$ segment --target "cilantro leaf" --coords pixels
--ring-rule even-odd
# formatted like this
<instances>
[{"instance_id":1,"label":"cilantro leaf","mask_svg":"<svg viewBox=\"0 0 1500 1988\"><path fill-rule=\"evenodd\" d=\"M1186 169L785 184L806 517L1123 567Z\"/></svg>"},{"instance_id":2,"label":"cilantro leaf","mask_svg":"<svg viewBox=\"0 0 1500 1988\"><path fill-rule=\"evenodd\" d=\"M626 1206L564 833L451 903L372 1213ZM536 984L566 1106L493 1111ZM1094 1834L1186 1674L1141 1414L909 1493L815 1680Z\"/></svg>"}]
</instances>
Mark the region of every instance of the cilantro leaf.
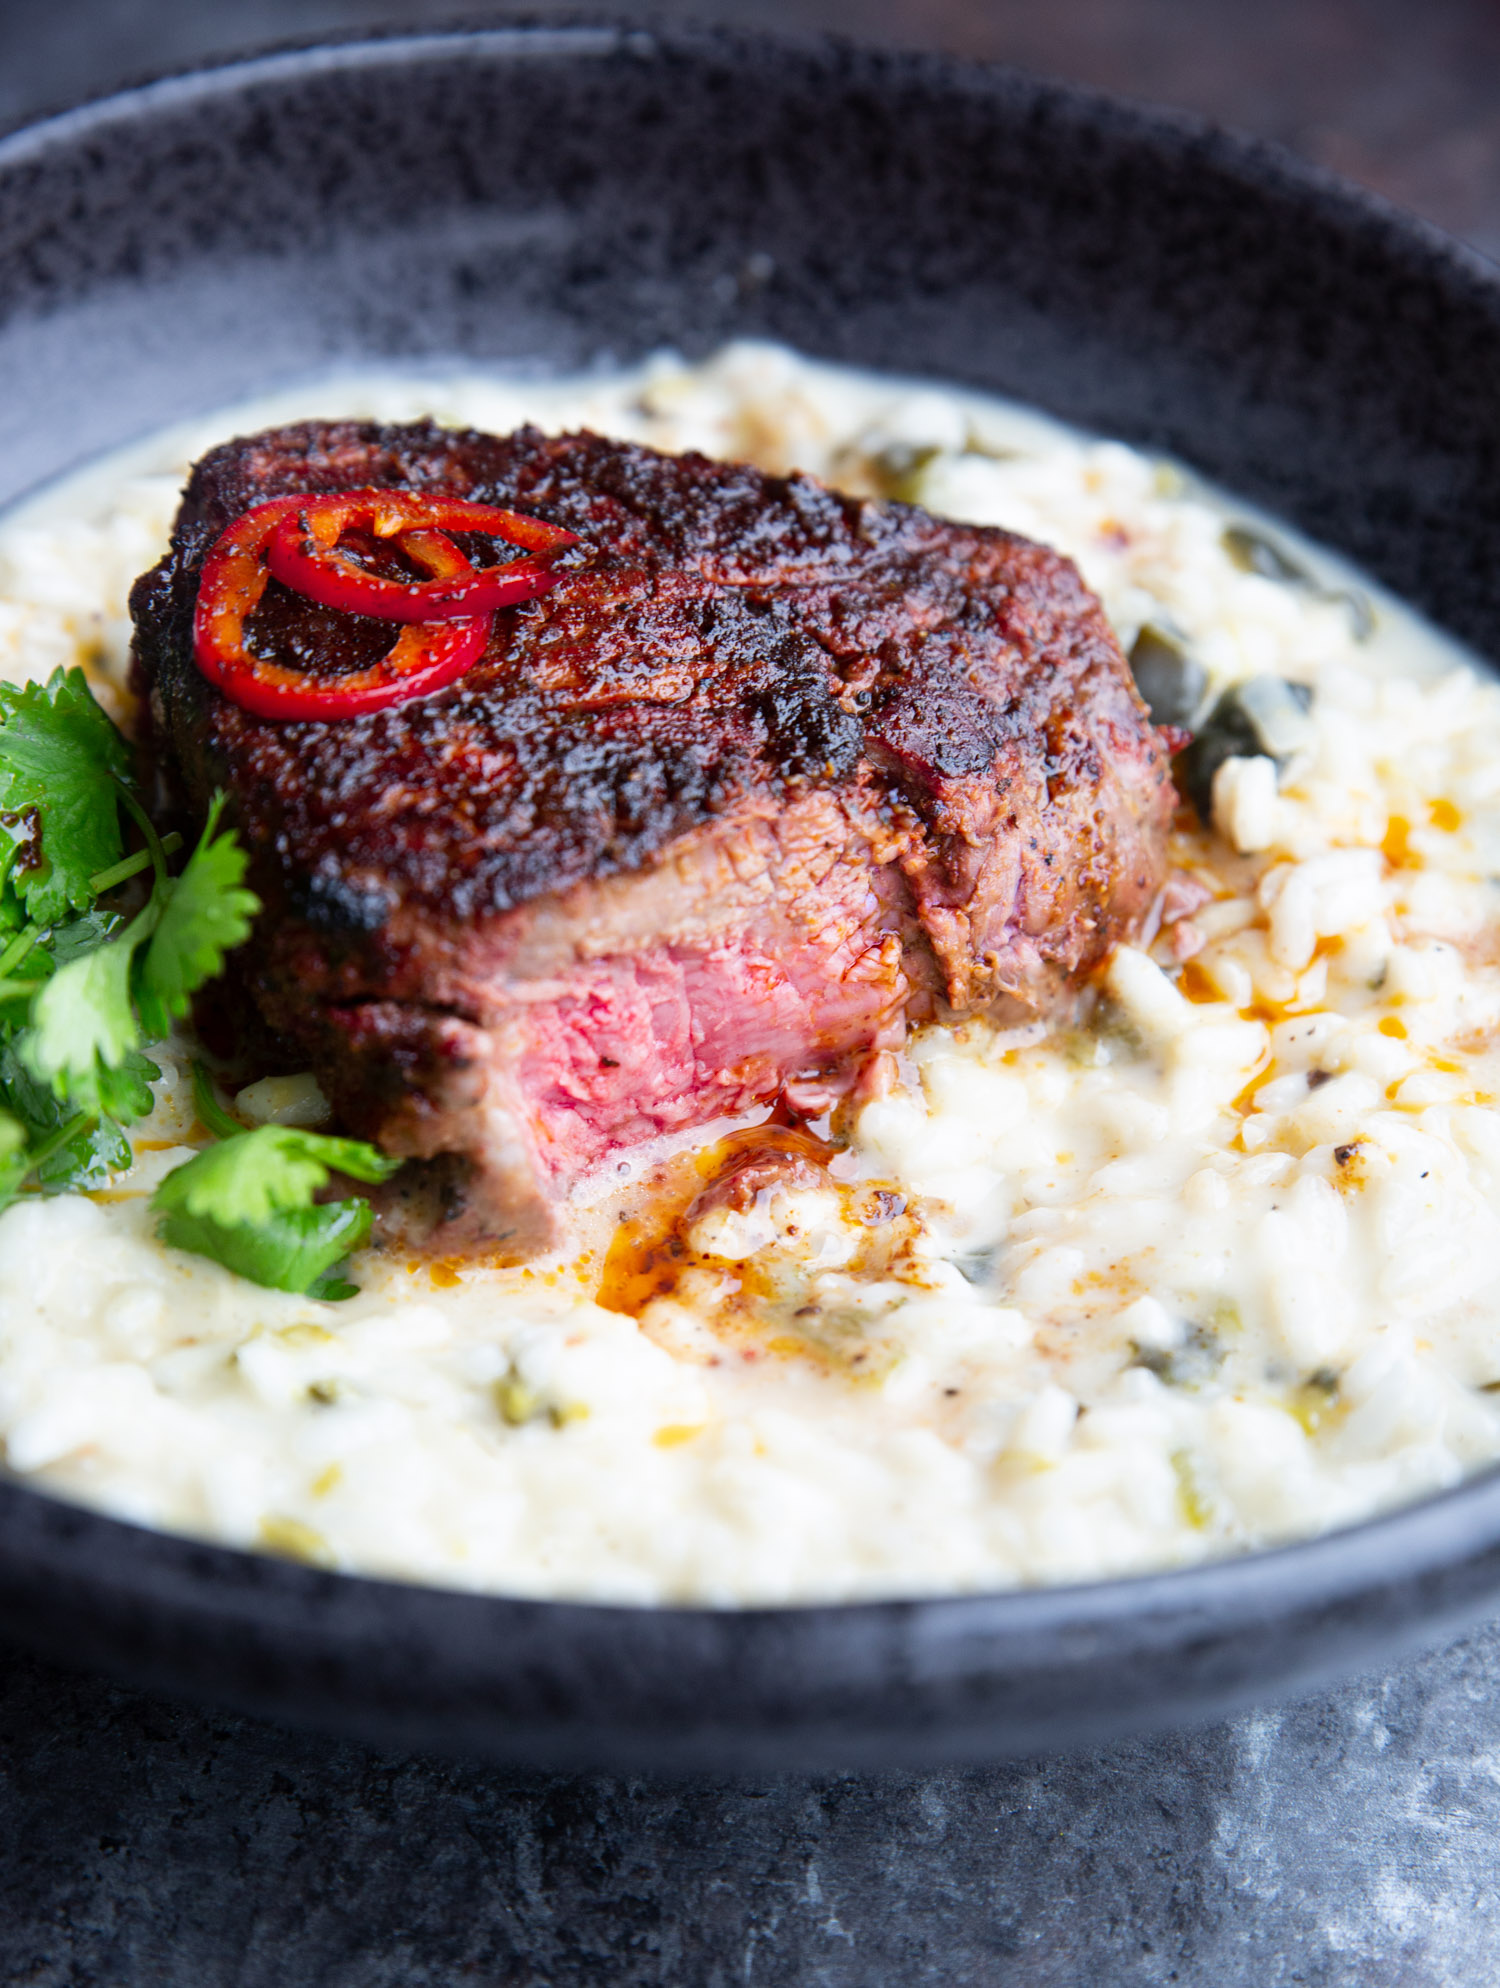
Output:
<instances>
[{"instance_id":1,"label":"cilantro leaf","mask_svg":"<svg viewBox=\"0 0 1500 1988\"><path fill-rule=\"evenodd\" d=\"M0 685L0 831L11 845L11 879L31 918L42 924L56 922L69 907L85 909L95 900L91 877L120 860L122 845L116 783L131 778L131 748L93 697L81 670L57 670L47 684Z\"/></svg>"},{"instance_id":2,"label":"cilantro leaf","mask_svg":"<svg viewBox=\"0 0 1500 1988\"><path fill-rule=\"evenodd\" d=\"M81 1117L72 1136L54 1146L38 1163L28 1155L26 1162L44 1193L78 1192L106 1185L112 1174L129 1169L134 1155L129 1139L118 1122L111 1117Z\"/></svg>"},{"instance_id":3,"label":"cilantro leaf","mask_svg":"<svg viewBox=\"0 0 1500 1988\"><path fill-rule=\"evenodd\" d=\"M342 1302L359 1295L360 1287L354 1284L341 1274L341 1266L336 1263L332 1268L321 1275L307 1288L306 1294L316 1300L331 1303Z\"/></svg>"},{"instance_id":4,"label":"cilantro leaf","mask_svg":"<svg viewBox=\"0 0 1500 1988\"><path fill-rule=\"evenodd\" d=\"M99 1108L100 1074L122 1064L140 1042L140 1029L130 999L130 974L135 941L133 927L122 936L76 957L58 969L39 991L32 1007L31 1026L22 1039L22 1055L32 1075L50 1086L60 1100Z\"/></svg>"},{"instance_id":5,"label":"cilantro leaf","mask_svg":"<svg viewBox=\"0 0 1500 1988\"><path fill-rule=\"evenodd\" d=\"M313 1197L327 1184L332 1168L373 1183L388 1178L402 1163L364 1142L318 1134L296 1128L268 1125L218 1141L169 1173L158 1186L151 1205L162 1215L157 1235L171 1245L207 1257L261 1285L334 1299L353 1295L353 1287L328 1273L369 1237L372 1217L368 1202L356 1197L316 1206Z\"/></svg>"},{"instance_id":6,"label":"cilantro leaf","mask_svg":"<svg viewBox=\"0 0 1500 1988\"><path fill-rule=\"evenodd\" d=\"M137 1005L148 1035L166 1035L173 1020L187 1013L190 995L221 971L225 954L246 939L260 900L242 885L248 861L232 831L216 834L226 797L215 795L199 843L180 876L157 889L163 901L159 921L143 956L138 980Z\"/></svg>"},{"instance_id":7,"label":"cilantro leaf","mask_svg":"<svg viewBox=\"0 0 1500 1988\"><path fill-rule=\"evenodd\" d=\"M55 1131L69 1114L56 1098L50 1087L38 1081L26 1066L19 1053L19 1042L25 1038L13 1037L0 1046L0 1100L7 1111L23 1122L31 1134Z\"/></svg>"},{"instance_id":8,"label":"cilantro leaf","mask_svg":"<svg viewBox=\"0 0 1500 1988\"><path fill-rule=\"evenodd\" d=\"M354 1294L354 1287L326 1274L368 1240L372 1219L369 1204L362 1199L352 1198L331 1203L279 1211L256 1223L223 1223L181 1207L167 1212L158 1227L159 1238L170 1245L212 1259L236 1274L263 1286L335 1300Z\"/></svg>"},{"instance_id":9,"label":"cilantro leaf","mask_svg":"<svg viewBox=\"0 0 1500 1988\"><path fill-rule=\"evenodd\" d=\"M0 1102L6 1115L20 1122L29 1145L21 1178L34 1171L40 1187L49 1194L104 1185L111 1173L129 1168L134 1154L119 1121L142 1116L153 1102L145 1081L161 1073L136 1051L102 1086L104 1114L76 1111L60 1102L50 1087L38 1082L26 1066L21 1053L22 1036L0 1044ZM0 1158L0 1192L6 1175ZM71 1124L69 1136L60 1137Z\"/></svg>"},{"instance_id":10,"label":"cilantro leaf","mask_svg":"<svg viewBox=\"0 0 1500 1988\"><path fill-rule=\"evenodd\" d=\"M368 1182L385 1181L402 1163L364 1142L283 1126L265 1125L209 1146L166 1176L156 1190L152 1205L165 1214L180 1211L228 1225L268 1223L274 1215L309 1207L334 1169Z\"/></svg>"},{"instance_id":11,"label":"cilantro leaf","mask_svg":"<svg viewBox=\"0 0 1500 1988\"><path fill-rule=\"evenodd\" d=\"M92 1107L124 1124L129 1124L150 1114L155 1101L149 1085L162 1075L160 1067L136 1049L130 1049L120 1065L113 1067L100 1065L95 1071L89 1103Z\"/></svg>"},{"instance_id":12,"label":"cilantro leaf","mask_svg":"<svg viewBox=\"0 0 1500 1988\"><path fill-rule=\"evenodd\" d=\"M0 1209L8 1207L15 1198L31 1166L26 1153L27 1135L25 1127L9 1113L0 1112Z\"/></svg>"},{"instance_id":13,"label":"cilantro leaf","mask_svg":"<svg viewBox=\"0 0 1500 1988\"><path fill-rule=\"evenodd\" d=\"M117 912L101 909L96 906L74 919L54 928L50 936L50 952L56 967L64 966L118 934L125 924L124 918ZM28 971L36 963L28 959Z\"/></svg>"}]
</instances>

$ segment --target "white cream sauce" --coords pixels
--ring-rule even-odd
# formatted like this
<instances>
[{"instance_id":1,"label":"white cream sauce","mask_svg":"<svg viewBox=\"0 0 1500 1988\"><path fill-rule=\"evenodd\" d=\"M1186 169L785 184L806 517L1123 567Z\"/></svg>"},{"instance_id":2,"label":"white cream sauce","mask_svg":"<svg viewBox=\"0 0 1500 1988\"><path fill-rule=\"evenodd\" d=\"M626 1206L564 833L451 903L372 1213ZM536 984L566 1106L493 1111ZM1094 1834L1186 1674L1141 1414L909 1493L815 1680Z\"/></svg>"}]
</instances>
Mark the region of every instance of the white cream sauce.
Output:
<instances>
[{"instance_id":1,"label":"white cream sauce","mask_svg":"<svg viewBox=\"0 0 1500 1988\"><path fill-rule=\"evenodd\" d=\"M929 1031L911 1044L902 1083L859 1116L832 1189L796 1189L696 1223L690 1268L648 1300L650 1251L609 1266L610 1290L637 1299L638 1318L596 1303L619 1195L635 1207L656 1156L640 1155L583 1216L573 1258L520 1270L360 1260L361 1296L338 1307L264 1291L156 1242L145 1196L195 1140L183 1042L166 1045L155 1116L136 1130L137 1163L104 1194L26 1200L0 1218L0 1430L7 1469L37 1485L145 1523L358 1570L478 1589L641 1602L796 1602L1082 1579L1196 1560L1338 1525L1453 1482L1500 1452L1500 766L1500 689L1414 615L1283 530L1273 536L1315 575L1322 592L1247 573L1224 546L1225 521L1264 523L1165 464L980 397L816 366L769 347L735 346L699 369L662 359L633 374L541 384L462 374L328 379L151 439L54 487L0 525L0 673L18 680L78 661L123 714L128 584L160 555L188 461L220 438L305 415L438 419L503 432L525 419L747 459L1026 532L1075 556L1128 648L1145 622L1172 622L1218 688L1268 672L1315 688L1308 737L1280 779L1266 758L1230 760L1214 786L1216 833L1181 832L1175 860L1203 888L1168 902L1159 930L1115 958L1095 1028ZM249 1101L247 1110L318 1112L307 1086ZM1375 603L1369 640L1338 591L1356 585Z\"/></svg>"}]
</instances>

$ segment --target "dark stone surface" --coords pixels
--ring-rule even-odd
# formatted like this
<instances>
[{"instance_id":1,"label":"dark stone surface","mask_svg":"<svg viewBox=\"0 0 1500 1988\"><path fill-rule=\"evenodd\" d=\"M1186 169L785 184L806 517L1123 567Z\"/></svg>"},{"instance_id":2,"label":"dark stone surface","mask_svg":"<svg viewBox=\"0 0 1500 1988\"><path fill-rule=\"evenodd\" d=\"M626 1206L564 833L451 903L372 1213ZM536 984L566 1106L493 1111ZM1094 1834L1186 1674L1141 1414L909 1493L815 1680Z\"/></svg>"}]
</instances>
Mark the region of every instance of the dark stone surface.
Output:
<instances>
[{"instance_id":1,"label":"dark stone surface","mask_svg":"<svg viewBox=\"0 0 1500 1988\"><path fill-rule=\"evenodd\" d=\"M1400 1672L1199 1734L1117 1744L1092 1756L958 1773L703 1785L513 1774L442 1761L393 1757L164 1702L13 1657L0 1658L0 1979L34 1988L101 1983L133 1988L454 1988L463 1983L593 1988L1038 1988L1359 1984L1359 1988L1485 1988L1496 1979L1500 1805L1500 1634L1471 1637Z\"/></svg>"},{"instance_id":2,"label":"dark stone surface","mask_svg":"<svg viewBox=\"0 0 1500 1988\"><path fill-rule=\"evenodd\" d=\"M707 1786L535 1776L374 1752L195 1710L0 1654L0 1977L5 1983L386 1988L467 1983L774 1984L877 1988L882 1984L1205 1984L1205 1988L1357 1983L1362 1988L1479 1988L1499 1977L1500 1632L1485 1632L1393 1673L1197 1734L1117 1744L1090 1756L966 1773ZM875 0L856 10L832 0L701 0L698 16L825 25L1008 58L1142 96L1178 101L1293 144L1500 253L1500 12L1483 0L1260 0L1066 0ZM454 6L395 0L77 0L51 8L0 6L0 116L11 118L159 65L325 28L434 21Z\"/></svg>"}]
</instances>

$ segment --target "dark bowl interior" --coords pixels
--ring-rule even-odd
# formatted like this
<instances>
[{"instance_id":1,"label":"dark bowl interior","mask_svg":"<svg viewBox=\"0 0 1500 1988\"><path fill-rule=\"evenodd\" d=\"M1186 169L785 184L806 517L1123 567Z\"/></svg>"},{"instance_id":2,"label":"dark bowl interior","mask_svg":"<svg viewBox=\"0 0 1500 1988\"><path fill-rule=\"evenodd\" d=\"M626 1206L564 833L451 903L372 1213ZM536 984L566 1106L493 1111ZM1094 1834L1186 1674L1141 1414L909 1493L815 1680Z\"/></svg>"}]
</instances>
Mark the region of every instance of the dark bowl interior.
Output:
<instances>
[{"instance_id":1,"label":"dark bowl interior","mask_svg":"<svg viewBox=\"0 0 1500 1988\"><path fill-rule=\"evenodd\" d=\"M696 356L734 334L771 336L825 357L994 389L1187 461L1346 551L1491 657L1500 648L1500 275L1421 226L1253 144L1000 71L714 33L534 27L345 44L173 79L59 118L0 145L0 501L158 424L341 362L459 357L553 370L634 358L665 343ZM0 1604L8 1632L50 1652L156 1684L387 1739L557 1764L702 1769L918 1764L1064 1746L1134 1726L1182 1721L1331 1676L1455 1624L1500 1593L1500 1478L1493 1477L1343 1535L1182 1574L996 1597L741 1613L625 1610L479 1598L344 1577L159 1536L0 1484Z\"/></svg>"}]
</instances>

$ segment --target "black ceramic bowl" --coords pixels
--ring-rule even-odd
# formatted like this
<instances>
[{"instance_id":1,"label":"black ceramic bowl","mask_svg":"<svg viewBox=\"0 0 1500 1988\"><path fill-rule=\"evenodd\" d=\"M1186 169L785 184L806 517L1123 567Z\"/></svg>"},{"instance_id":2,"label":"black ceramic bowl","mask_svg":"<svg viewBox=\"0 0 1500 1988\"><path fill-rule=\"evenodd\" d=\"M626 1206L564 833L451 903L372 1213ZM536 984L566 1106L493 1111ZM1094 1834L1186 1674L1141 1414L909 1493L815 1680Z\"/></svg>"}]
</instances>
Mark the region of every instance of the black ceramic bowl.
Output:
<instances>
[{"instance_id":1,"label":"black ceramic bowl","mask_svg":"<svg viewBox=\"0 0 1500 1988\"><path fill-rule=\"evenodd\" d=\"M700 355L733 334L769 335L826 357L991 388L1186 460L1345 550L1484 652L1500 651L1500 273L1424 228L1266 149L1002 71L709 34L580 26L385 40L286 54L161 83L56 119L0 145L0 500L158 424L341 361L453 356L563 368L630 359L666 342ZM584 1607L478 1598L339 1576L152 1534L0 1484L0 1605L6 1630L44 1650L145 1681L379 1737L555 1764L703 1769L917 1764L1055 1747L1150 1723L1180 1722L1332 1676L1450 1627L1500 1594L1500 1477L1491 1475L1416 1508L1314 1543L1166 1576L983 1598L736 1613Z\"/></svg>"}]
</instances>

